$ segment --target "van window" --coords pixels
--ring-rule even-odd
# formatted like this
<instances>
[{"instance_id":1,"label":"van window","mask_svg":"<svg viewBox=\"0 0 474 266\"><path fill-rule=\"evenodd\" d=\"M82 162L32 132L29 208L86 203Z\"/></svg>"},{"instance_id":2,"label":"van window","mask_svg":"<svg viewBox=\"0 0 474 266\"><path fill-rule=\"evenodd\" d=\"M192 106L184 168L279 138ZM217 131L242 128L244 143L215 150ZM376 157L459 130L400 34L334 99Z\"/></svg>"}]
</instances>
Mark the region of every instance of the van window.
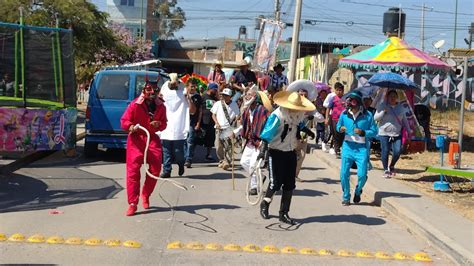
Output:
<instances>
[{"instance_id":1,"label":"van window","mask_svg":"<svg viewBox=\"0 0 474 266\"><path fill-rule=\"evenodd\" d=\"M146 83L146 76L144 75L138 75L136 76L135 91L135 97L138 97L141 93ZM159 80L157 85L159 89L160 88L164 83L166 81L165 78L161 77L159 77ZM148 79L155 80L156 78L156 76L149 76Z\"/></svg>"},{"instance_id":2,"label":"van window","mask_svg":"<svg viewBox=\"0 0 474 266\"><path fill-rule=\"evenodd\" d=\"M128 100L129 96L129 85L130 79L128 74L104 74L100 80L99 86L97 90L98 99Z\"/></svg>"}]
</instances>

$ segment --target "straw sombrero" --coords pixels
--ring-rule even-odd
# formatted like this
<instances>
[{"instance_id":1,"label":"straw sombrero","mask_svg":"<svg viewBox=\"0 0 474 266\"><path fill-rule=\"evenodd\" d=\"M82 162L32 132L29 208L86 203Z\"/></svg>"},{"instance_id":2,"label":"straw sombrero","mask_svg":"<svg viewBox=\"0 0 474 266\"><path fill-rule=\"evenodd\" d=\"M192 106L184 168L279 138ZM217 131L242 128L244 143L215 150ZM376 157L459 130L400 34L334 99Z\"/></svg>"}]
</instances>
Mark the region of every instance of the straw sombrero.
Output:
<instances>
[{"instance_id":1,"label":"straw sombrero","mask_svg":"<svg viewBox=\"0 0 474 266\"><path fill-rule=\"evenodd\" d=\"M316 108L314 104L309 100L305 97L299 95L298 92L284 91L280 91L275 94L273 98L274 103L275 103L282 107L293 110L302 111L314 111Z\"/></svg>"},{"instance_id":2,"label":"straw sombrero","mask_svg":"<svg viewBox=\"0 0 474 266\"><path fill-rule=\"evenodd\" d=\"M264 107L270 112L274 111L273 110L273 107L271 102L267 95L267 94L262 91L258 91L258 94L261 101Z\"/></svg>"},{"instance_id":3,"label":"straw sombrero","mask_svg":"<svg viewBox=\"0 0 474 266\"><path fill-rule=\"evenodd\" d=\"M317 97L317 91L315 86L313 82L304 79L300 79L292 82L289 84L286 90L289 91L293 92L297 92L301 89L307 91L309 100L314 101Z\"/></svg>"}]
</instances>

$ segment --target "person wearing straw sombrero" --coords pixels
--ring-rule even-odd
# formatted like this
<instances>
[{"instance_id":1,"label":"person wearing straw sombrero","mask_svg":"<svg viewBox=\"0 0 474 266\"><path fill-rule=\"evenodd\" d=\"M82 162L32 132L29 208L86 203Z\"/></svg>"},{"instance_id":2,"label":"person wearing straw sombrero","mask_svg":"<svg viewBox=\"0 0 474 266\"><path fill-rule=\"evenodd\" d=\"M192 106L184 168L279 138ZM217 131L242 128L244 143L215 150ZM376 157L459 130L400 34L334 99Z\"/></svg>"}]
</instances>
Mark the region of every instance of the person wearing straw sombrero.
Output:
<instances>
[{"instance_id":1,"label":"person wearing straw sombrero","mask_svg":"<svg viewBox=\"0 0 474 266\"><path fill-rule=\"evenodd\" d=\"M363 188L367 180L368 155L367 148L367 144L368 138L374 137L377 133L377 127L374 121L373 115L368 111L364 109L363 105L362 94L358 91L354 91L347 96L346 103L346 110L342 112L336 126L336 130L343 135L344 139L342 149L340 177L343 194L342 197L342 205L346 206L350 206L350 170L353 163L357 164L357 173L358 181L354 193L353 203L360 203Z\"/></svg>"},{"instance_id":2,"label":"person wearing straw sombrero","mask_svg":"<svg viewBox=\"0 0 474 266\"><path fill-rule=\"evenodd\" d=\"M213 70L211 71L210 72L207 78L209 83L212 83L221 84L226 82L225 74L222 70L222 62L217 60L213 62Z\"/></svg>"},{"instance_id":3,"label":"person wearing straw sombrero","mask_svg":"<svg viewBox=\"0 0 474 266\"><path fill-rule=\"evenodd\" d=\"M245 139L245 146L240 161L242 167L251 175L250 188L249 195L257 195L257 181L256 174L253 168L257 160L259 153L258 149L261 143L260 134L265 124L266 120L273 108L270 101L265 93L258 91L256 84L249 89L244 97L243 110L241 120L241 126L242 130L240 132L243 139Z\"/></svg>"},{"instance_id":4,"label":"person wearing straw sombrero","mask_svg":"<svg viewBox=\"0 0 474 266\"><path fill-rule=\"evenodd\" d=\"M289 217L288 213L290 208L293 192L295 188L295 175L297 163L297 156L295 150L297 146L297 140L298 126L303 119L306 112L315 111L315 106L311 101L295 92L287 91L280 91L275 94L273 100L279 107L269 116L261 133L260 137L263 141L261 146L260 153L257 159L264 158L266 150L268 150L269 185L265 195L260 205L260 213L263 219L269 219L269 206L276 191L283 189L281 200L279 215L279 220L284 223L294 225L295 221Z\"/></svg>"}]
</instances>

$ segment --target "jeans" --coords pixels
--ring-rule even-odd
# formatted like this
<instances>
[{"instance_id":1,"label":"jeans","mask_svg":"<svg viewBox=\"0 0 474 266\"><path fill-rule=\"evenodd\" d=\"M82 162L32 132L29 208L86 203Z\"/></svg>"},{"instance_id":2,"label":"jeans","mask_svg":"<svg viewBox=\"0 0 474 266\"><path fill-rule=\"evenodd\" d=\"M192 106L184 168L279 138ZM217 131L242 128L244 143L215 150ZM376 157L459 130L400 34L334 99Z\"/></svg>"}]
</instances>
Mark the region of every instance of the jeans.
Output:
<instances>
[{"instance_id":1,"label":"jeans","mask_svg":"<svg viewBox=\"0 0 474 266\"><path fill-rule=\"evenodd\" d=\"M172 165L171 167L173 161L177 164L182 167L184 166L185 159L184 155L185 141L187 140L162 140L163 158L163 173L171 173L172 169Z\"/></svg>"},{"instance_id":2,"label":"jeans","mask_svg":"<svg viewBox=\"0 0 474 266\"><path fill-rule=\"evenodd\" d=\"M194 128L194 126L190 126L188 137L185 144L185 161L188 162L192 163L193 158L196 145L196 132Z\"/></svg>"},{"instance_id":3,"label":"jeans","mask_svg":"<svg viewBox=\"0 0 474 266\"><path fill-rule=\"evenodd\" d=\"M401 135L394 137L384 136L380 136L378 137L380 141L381 147L381 158L383 166L385 171L393 170L394 167L399 158L401 153L402 143L402 139ZM389 167L388 161L389 157L390 150L392 150L392 159Z\"/></svg>"}]
</instances>

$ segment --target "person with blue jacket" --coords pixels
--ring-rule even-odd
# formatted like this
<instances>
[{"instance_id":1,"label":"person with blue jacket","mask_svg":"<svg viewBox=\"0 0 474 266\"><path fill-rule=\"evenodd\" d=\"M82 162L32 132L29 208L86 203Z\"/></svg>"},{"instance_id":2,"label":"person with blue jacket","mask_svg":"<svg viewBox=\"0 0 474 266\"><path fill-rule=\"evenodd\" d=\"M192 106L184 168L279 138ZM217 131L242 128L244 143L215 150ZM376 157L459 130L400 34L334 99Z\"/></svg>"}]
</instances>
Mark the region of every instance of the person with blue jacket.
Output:
<instances>
[{"instance_id":1,"label":"person with blue jacket","mask_svg":"<svg viewBox=\"0 0 474 266\"><path fill-rule=\"evenodd\" d=\"M377 132L377 128L372 114L363 108L362 94L356 90L348 95L346 103L346 110L341 113L336 128L337 132L344 134L344 141L342 146L341 167L340 177L343 193L343 198L342 203L345 207L350 205L350 173L351 167L354 162L357 166L358 183L355 189L353 203L360 203L362 191L367 179L367 170L368 162L366 138L370 138L375 136Z\"/></svg>"}]
</instances>

